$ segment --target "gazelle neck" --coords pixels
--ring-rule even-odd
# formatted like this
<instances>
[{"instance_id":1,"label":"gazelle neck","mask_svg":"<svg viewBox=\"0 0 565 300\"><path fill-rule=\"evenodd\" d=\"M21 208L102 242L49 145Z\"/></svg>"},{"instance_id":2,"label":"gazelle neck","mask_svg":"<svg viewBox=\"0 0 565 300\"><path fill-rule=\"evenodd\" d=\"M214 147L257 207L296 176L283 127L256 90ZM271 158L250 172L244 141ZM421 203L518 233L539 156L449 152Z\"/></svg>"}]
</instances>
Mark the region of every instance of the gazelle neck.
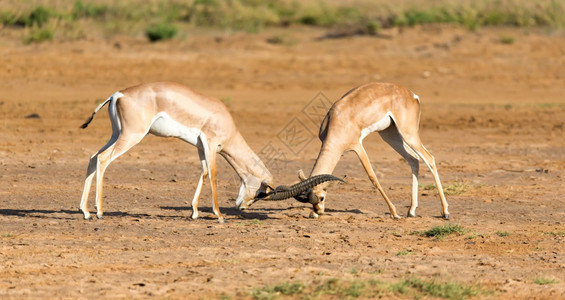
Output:
<instances>
[{"instance_id":1,"label":"gazelle neck","mask_svg":"<svg viewBox=\"0 0 565 300\"><path fill-rule=\"evenodd\" d=\"M317 175L324 174L332 174L343 152L338 149L332 149L332 147L328 147L324 144L323 144L315 163L311 172L310 177Z\"/></svg>"},{"instance_id":2,"label":"gazelle neck","mask_svg":"<svg viewBox=\"0 0 565 300\"><path fill-rule=\"evenodd\" d=\"M244 185L253 185L264 182L272 184L273 179L271 174L264 164L254 151L250 148L241 135L238 132L232 139L228 145L225 145L220 153L234 169L239 176Z\"/></svg>"}]
</instances>

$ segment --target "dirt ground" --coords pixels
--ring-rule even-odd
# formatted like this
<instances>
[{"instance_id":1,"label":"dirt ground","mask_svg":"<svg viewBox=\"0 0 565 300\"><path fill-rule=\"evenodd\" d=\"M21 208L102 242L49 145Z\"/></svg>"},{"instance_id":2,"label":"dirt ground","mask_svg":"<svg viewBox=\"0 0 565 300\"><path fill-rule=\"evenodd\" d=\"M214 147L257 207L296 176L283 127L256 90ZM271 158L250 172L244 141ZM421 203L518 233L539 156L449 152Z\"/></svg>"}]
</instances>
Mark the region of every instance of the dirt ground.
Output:
<instances>
[{"instance_id":1,"label":"dirt ground","mask_svg":"<svg viewBox=\"0 0 565 300\"><path fill-rule=\"evenodd\" d=\"M311 286L330 278L349 280L372 278L388 282L410 277L479 286L491 292L480 298L565 299L565 189L563 183L565 164L565 36L562 32L510 29L480 29L475 32L447 26L384 31L380 37L357 36L327 39L325 30L306 28L272 29L256 34L193 31L181 40L151 44L141 38L121 37L23 46L6 31L0 38L0 298L123 298L155 296L159 298L246 298L254 288L297 281ZM320 116L312 108L337 99L351 88L371 81L396 82L411 89L422 98L421 137L438 162L440 177L446 187L461 188L447 196L451 215L449 222L441 219L438 193L424 188L434 183L425 165L421 166L420 204L417 218L392 220L380 194L373 188L355 155L346 152L333 174L347 177L347 183L333 187L328 194L327 213L318 219L309 218L309 206L294 201L258 202L246 213L233 208L239 185L233 169L221 158L219 169L220 206L228 222L220 225L212 213L209 186L205 184L201 198L201 219L190 220L190 202L200 172L196 148L177 140L150 136L111 165L105 175L105 219L85 221L78 209L88 158L109 139L111 131L105 108L85 131L78 128L98 104L119 89L144 82L167 80L182 83L204 94L220 98L231 111L243 136L269 167L278 185L297 182L296 170L310 171L320 146L317 134ZM375 134L364 141L382 185L403 216L408 211L411 181L409 166ZM443 224L458 224L468 232L439 240L414 234ZM288 136L296 128L301 135L300 145L289 145ZM88 206L94 213L94 188ZM502 37L513 37L514 43L502 43ZM536 284L539 279L555 283Z\"/></svg>"}]
</instances>

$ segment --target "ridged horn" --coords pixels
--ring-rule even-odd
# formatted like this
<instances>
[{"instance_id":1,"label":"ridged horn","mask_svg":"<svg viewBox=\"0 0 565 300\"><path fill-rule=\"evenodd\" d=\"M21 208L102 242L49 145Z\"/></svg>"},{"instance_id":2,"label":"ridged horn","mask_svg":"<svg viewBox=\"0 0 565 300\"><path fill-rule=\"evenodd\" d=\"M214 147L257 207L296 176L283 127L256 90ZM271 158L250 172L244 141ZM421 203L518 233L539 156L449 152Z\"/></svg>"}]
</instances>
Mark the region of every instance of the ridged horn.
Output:
<instances>
[{"instance_id":1,"label":"ridged horn","mask_svg":"<svg viewBox=\"0 0 565 300\"><path fill-rule=\"evenodd\" d=\"M279 186L273 191L268 193L263 199L268 200L272 200L276 201L283 200L298 196L304 193L310 189L322 183L330 181L337 181L346 182L340 178L334 176L329 174L322 174L307 178L307 179L289 187L283 186Z\"/></svg>"}]
</instances>

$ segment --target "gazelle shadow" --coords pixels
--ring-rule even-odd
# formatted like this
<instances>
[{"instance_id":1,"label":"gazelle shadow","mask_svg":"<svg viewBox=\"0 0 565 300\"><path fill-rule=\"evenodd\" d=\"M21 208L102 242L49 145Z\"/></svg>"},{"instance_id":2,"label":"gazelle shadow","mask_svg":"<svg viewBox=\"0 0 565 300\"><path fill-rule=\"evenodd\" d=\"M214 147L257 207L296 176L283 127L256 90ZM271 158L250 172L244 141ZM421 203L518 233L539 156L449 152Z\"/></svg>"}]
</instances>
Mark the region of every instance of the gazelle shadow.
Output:
<instances>
[{"instance_id":1,"label":"gazelle shadow","mask_svg":"<svg viewBox=\"0 0 565 300\"><path fill-rule=\"evenodd\" d=\"M260 219L258 220L275 219L266 213L258 212L256 210L250 211L241 211L234 207L220 207L220 211L227 216L240 216L245 219ZM212 208L204 206L205 207L199 207L200 216L199 214L199 219L215 219ZM184 211L192 211L192 208L188 206L161 206L160 208L165 210Z\"/></svg>"}]
</instances>

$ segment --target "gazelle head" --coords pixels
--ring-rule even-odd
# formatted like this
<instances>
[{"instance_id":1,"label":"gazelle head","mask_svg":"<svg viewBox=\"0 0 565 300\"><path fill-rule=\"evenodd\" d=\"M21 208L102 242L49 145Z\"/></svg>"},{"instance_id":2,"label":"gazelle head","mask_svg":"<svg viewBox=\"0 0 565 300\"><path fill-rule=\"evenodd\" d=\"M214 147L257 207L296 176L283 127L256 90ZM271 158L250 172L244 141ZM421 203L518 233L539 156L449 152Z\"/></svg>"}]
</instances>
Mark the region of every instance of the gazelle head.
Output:
<instances>
[{"instance_id":1,"label":"gazelle head","mask_svg":"<svg viewBox=\"0 0 565 300\"><path fill-rule=\"evenodd\" d=\"M270 182L266 180L260 181L255 176L250 176L243 181L240 187L238 196L236 200L236 207L241 210L244 210L250 207L256 200L261 199L262 195L266 195L272 190Z\"/></svg>"},{"instance_id":2,"label":"gazelle head","mask_svg":"<svg viewBox=\"0 0 565 300\"><path fill-rule=\"evenodd\" d=\"M308 203L312 204L314 213L319 215L324 213L325 209L325 201L328 187L330 184L330 182L325 182L321 184L314 187L308 191L307 196Z\"/></svg>"},{"instance_id":3,"label":"gazelle head","mask_svg":"<svg viewBox=\"0 0 565 300\"><path fill-rule=\"evenodd\" d=\"M324 212L324 200L328 184L332 181L338 181L345 182L341 179L330 174L321 174L305 179L298 183L289 187L287 186L279 186L275 189L267 192L259 196L256 200L260 200L260 199L277 201L292 198L304 203L311 203L315 213L320 214ZM321 194L316 193L318 190L322 190Z\"/></svg>"}]
</instances>

